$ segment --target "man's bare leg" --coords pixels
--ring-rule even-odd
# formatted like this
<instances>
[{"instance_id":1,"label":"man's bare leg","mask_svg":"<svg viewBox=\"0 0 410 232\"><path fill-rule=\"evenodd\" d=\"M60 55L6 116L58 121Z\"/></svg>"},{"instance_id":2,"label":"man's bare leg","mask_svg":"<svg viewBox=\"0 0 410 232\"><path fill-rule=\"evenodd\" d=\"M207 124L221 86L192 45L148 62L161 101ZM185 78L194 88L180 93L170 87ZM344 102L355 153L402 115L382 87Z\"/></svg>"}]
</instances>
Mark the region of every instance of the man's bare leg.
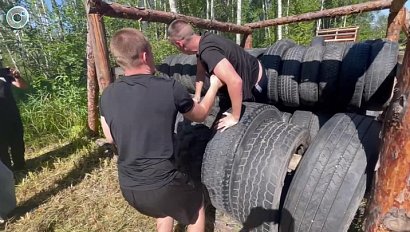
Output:
<instances>
[{"instance_id":1,"label":"man's bare leg","mask_svg":"<svg viewBox=\"0 0 410 232\"><path fill-rule=\"evenodd\" d=\"M173 230L173 222L174 222L173 218L168 216L168 217L161 218L157 218L156 220L157 224L157 231L160 232L172 232Z\"/></svg>"},{"instance_id":2,"label":"man's bare leg","mask_svg":"<svg viewBox=\"0 0 410 232\"><path fill-rule=\"evenodd\" d=\"M204 203L202 202L201 208L199 210L198 218L194 224L188 225L188 232L204 232L205 230L205 212Z\"/></svg>"}]
</instances>

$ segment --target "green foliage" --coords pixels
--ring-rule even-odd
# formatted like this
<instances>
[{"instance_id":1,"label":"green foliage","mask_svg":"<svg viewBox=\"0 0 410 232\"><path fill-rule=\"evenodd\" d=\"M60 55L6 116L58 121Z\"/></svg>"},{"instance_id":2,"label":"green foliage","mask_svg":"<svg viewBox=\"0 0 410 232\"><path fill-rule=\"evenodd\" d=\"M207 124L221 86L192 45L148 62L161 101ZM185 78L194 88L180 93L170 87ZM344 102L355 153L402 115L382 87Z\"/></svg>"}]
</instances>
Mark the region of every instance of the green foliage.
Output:
<instances>
[{"instance_id":1,"label":"green foliage","mask_svg":"<svg viewBox=\"0 0 410 232\"><path fill-rule=\"evenodd\" d=\"M45 86L52 86L46 91L38 91L34 94L30 94L27 100L20 103L20 110L25 130L25 138L29 145L33 146L45 145L56 139L73 138L79 135L79 131L83 132L86 124L87 114L86 89L82 86L71 84L67 76L60 76L53 80L44 79L33 83L33 87L42 89Z\"/></svg>"}]
</instances>

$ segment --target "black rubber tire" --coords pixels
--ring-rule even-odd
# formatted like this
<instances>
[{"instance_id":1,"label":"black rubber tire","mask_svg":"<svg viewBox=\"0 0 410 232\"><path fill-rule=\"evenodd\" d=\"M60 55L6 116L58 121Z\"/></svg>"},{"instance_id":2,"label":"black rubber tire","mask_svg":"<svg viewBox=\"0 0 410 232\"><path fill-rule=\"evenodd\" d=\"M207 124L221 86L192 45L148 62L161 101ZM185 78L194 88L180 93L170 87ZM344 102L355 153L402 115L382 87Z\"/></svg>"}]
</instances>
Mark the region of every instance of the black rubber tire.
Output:
<instances>
[{"instance_id":1,"label":"black rubber tire","mask_svg":"<svg viewBox=\"0 0 410 232\"><path fill-rule=\"evenodd\" d=\"M315 114L309 111L304 111L296 110L290 119L289 123L293 124L306 129L309 133L308 144L310 144L314 139L319 131L320 127L319 117Z\"/></svg>"},{"instance_id":2,"label":"black rubber tire","mask_svg":"<svg viewBox=\"0 0 410 232\"><path fill-rule=\"evenodd\" d=\"M272 46L267 49L261 58L261 62L266 71L266 75L268 79L268 96L267 96L269 103L274 104L279 102L278 93L278 78L281 72L282 68L282 58L286 51L291 47L295 46L295 42L288 40L280 40Z\"/></svg>"},{"instance_id":3,"label":"black rubber tire","mask_svg":"<svg viewBox=\"0 0 410 232\"><path fill-rule=\"evenodd\" d=\"M177 65L181 65L181 67L180 72L174 73L174 78L178 80L182 85L186 87L189 93L195 93L195 89L196 69L196 59L195 55L181 55L181 56Z\"/></svg>"},{"instance_id":4,"label":"black rubber tire","mask_svg":"<svg viewBox=\"0 0 410 232\"><path fill-rule=\"evenodd\" d=\"M246 53L247 52L254 57L258 58L256 59L261 59L267 49L265 48L248 48L250 49L245 49Z\"/></svg>"},{"instance_id":5,"label":"black rubber tire","mask_svg":"<svg viewBox=\"0 0 410 232\"><path fill-rule=\"evenodd\" d=\"M338 84L338 80L339 72L343 58L345 45L338 43L334 43L330 44L326 44L321 65L320 64L319 79L319 85L318 83L319 91L319 102L322 108L333 108L335 104L335 99L337 99Z\"/></svg>"},{"instance_id":6,"label":"black rubber tire","mask_svg":"<svg viewBox=\"0 0 410 232\"><path fill-rule=\"evenodd\" d=\"M166 78L170 78L170 64L172 60L173 58L174 60L175 55L171 55L167 57L166 57L162 63L156 66L156 75L162 77Z\"/></svg>"},{"instance_id":7,"label":"black rubber tire","mask_svg":"<svg viewBox=\"0 0 410 232\"><path fill-rule=\"evenodd\" d=\"M213 132L212 128L210 128L202 123L198 123L192 122L181 115L180 113L177 117L178 124L177 122L175 137L174 142L174 146L175 162L178 170L185 173L189 174L191 178L198 182L202 181L201 180L201 170L203 157L205 149L207 144L211 138Z\"/></svg>"},{"instance_id":8,"label":"black rubber tire","mask_svg":"<svg viewBox=\"0 0 410 232\"><path fill-rule=\"evenodd\" d=\"M264 104L256 103L244 102L242 106L243 112L239 123L223 132L218 131L207 145L204 157L202 169L202 181L205 185L207 187L212 204L216 209L230 213L231 211L229 201L229 185L233 162L238 149L248 131L252 131L256 127L265 120L275 118L281 120L281 112L273 106Z\"/></svg>"},{"instance_id":9,"label":"black rubber tire","mask_svg":"<svg viewBox=\"0 0 410 232\"><path fill-rule=\"evenodd\" d=\"M292 116L292 114L288 112L282 112L282 117L281 117L283 122L288 123L289 123L290 120Z\"/></svg>"},{"instance_id":10,"label":"black rubber tire","mask_svg":"<svg viewBox=\"0 0 410 232\"><path fill-rule=\"evenodd\" d=\"M302 63L306 48L301 46L295 46L288 49L283 57L283 61L282 70L278 80L278 87L279 98L283 105L291 107L297 107L300 105L299 96L299 84L300 80L301 70Z\"/></svg>"},{"instance_id":11,"label":"black rubber tire","mask_svg":"<svg viewBox=\"0 0 410 232\"><path fill-rule=\"evenodd\" d=\"M319 36L317 36L313 38L310 45L310 46L314 47L312 46L323 46L325 45L325 41L323 37Z\"/></svg>"},{"instance_id":12,"label":"black rubber tire","mask_svg":"<svg viewBox=\"0 0 410 232\"><path fill-rule=\"evenodd\" d=\"M365 81L363 97L365 106L363 107L369 110L383 110L383 108L387 106L392 93L394 82L394 78L396 75L396 69L399 50L399 46L397 42L385 41L378 40L378 41L372 43L370 58L369 64L370 64L365 76Z\"/></svg>"},{"instance_id":13,"label":"black rubber tire","mask_svg":"<svg viewBox=\"0 0 410 232\"><path fill-rule=\"evenodd\" d=\"M365 82L365 74L368 66L368 62L370 51L371 46L367 43L357 43L355 44L346 46L345 53L342 63L339 79L339 88L338 92L339 96L339 106L343 107L348 107L354 110L361 107L362 98Z\"/></svg>"},{"instance_id":14,"label":"black rubber tire","mask_svg":"<svg viewBox=\"0 0 410 232\"><path fill-rule=\"evenodd\" d=\"M279 205L283 186L289 163L293 154L306 150L307 147L308 133L306 129L277 120L278 119L268 120L263 122L251 132L246 134L239 149L236 154L232 170L229 193L233 217L243 223L245 228L254 231L277 231L279 211Z\"/></svg>"},{"instance_id":15,"label":"black rubber tire","mask_svg":"<svg viewBox=\"0 0 410 232\"><path fill-rule=\"evenodd\" d=\"M320 63L321 64L324 51L324 46L317 45L308 48L304 56L302 66L300 82L299 87L299 93L300 101L302 105L314 106L318 102L319 94L319 89L318 85L319 81Z\"/></svg>"},{"instance_id":16,"label":"black rubber tire","mask_svg":"<svg viewBox=\"0 0 410 232\"><path fill-rule=\"evenodd\" d=\"M313 142L306 151L296 171L287 194L282 211L280 230L282 232L292 231L315 232L325 231L330 232L346 231L358 208L364 193L363 189L366 185L363 180L363 176L373 171L374 163L378 155L379 140L378 136L381 127L380 123L369 117L353 114L344 114L340 113L332 117L321 129Z\"/></svg>"}]
</instances>

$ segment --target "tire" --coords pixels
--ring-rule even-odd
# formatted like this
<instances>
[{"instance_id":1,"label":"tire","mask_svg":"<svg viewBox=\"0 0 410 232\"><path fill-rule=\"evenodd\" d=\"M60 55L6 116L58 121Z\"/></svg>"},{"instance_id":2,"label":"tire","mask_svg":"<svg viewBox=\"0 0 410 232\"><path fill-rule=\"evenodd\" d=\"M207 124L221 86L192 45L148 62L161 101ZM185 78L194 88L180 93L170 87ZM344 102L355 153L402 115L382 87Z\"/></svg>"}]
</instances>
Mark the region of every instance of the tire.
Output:
<instances>
[{"instance_id":1,"label":"tire","mask_svg":"<svg viewBox=\"0 0 410 232\"><path fill-rule=\"evenodd\" d=\"M345 45L338 43L333 44L326 44L321 65L320 64L319 78L319 82L318 86L319 90L319 101L321 108L325 108L330 109L334 107L335 103L335 99L337 99L338 84L338 80L339 72L343 58Z\"/></svg>"},{"instance_id":2,"label":"tire","mask_svg":"<svg viewBox=\"0 0 410 232\"><path fill-rule=\"evenodd\" d=\"M279 98L283 105L291 107L297 107L300 105L299 96L299 86L301 70L302 61L306 50L305 47L299 46L295 46L287 50L287 51L283 57L283 62L281 75L279 76L278 83L278 87Z\"/></svg>"},{"instance_id":3,"label":"tire","mask_svg":"<svg viewBox=\"0 0 410 232\"><path fill-rule=\"evenodd\" d=\"M310 45L311 47L318 46L323 46L325 45L325 41L323 37L319 36L317 36L313 38Z\"/></svg>"},{"instance_id":4,"label":"tire","mask_svg":"<svg viewBox=\"0 0 410 232\"><path fill-rule=\"evenodd\" d=\"M282 112L282 117L281 117L283 122L288 123L289 123L290 120L292 116L292 114L288 112Z\"/></svg>"},{"instance_id":5,"label":"tire","mask_svg":"<svg viewBox=\"0 0 410 232\"><path fill-rule=\"evenodd\" d=\"M265 48L251 48L249 49L245 49L246 53L247 52L254 57L258 58L256 59L261 59L264 53L267 49Z\"/></svg>"},{"instance_id":6,"label":"tire","mask_svg":"<svg viewBox=\"0 0 410 232\"><path fill-rule=\"evenodd\" d=\"M274 119L281 120L281 116L280 111L273 106L264 104L243 102L242 109L243 114L238 124L230 128L223 132L218 131L207 145L204 157L202 169L202 181L205 185L207 187L212 204L217 209L229 213L231 212L229 201L229 185L233 161L243 139L248 132L249 131L253 131L263 120Z\"/></svg>"},{"instance_id":7,"label":"tire","mask_svg":"<svg viewBox=\"0 0 410 232\"><path fill-rule=\"evenodd\" d=\"M324 51L324 46L317 45L308 48L304 56L302 66L300 82L299 87L299 95L301 104L310 106L314 106L318 102L319 94L319 89L318 85L319 81L320 63L321 64Z\"/></svg>"},{"instance_id":8,"label":"tire","mask_svg":"<svg viewBox=\"0 0 410 232\"><path fill-rule=\"evenodd\" d=\"M188 92L193 94L195 93L196 65L196 57L193 55L182 55L179 60L179 62L175 65L181 65L180 72L178 72L174 73L174 78L178 80L181 84L187 88Z\"/></svg>"},{"instance_id":9,"label":"tire","mask_svg":"<svg viewBox=\"0 0 410 232\"><path fill-rule=\"evenodd\" d=\"M196 181L199 182L201 181L201 170L203 157L205 149L207 144L211 138L212 133L212 129L208 127L202 123L197 123L193 122L183 117L181 113L178 124L175 136L174 143L176 165L178 170L187 174Z\"/></svg>"},{"instance_id":10,"label":"tire","mask_svg":"<svg viewBox=\"0 0 410 232\"><path fill-rule=\"evenodd\" d=\"M261 59L262 66L265 68L268 81L268 99L269 103L273 104L279 102L278 93L278 76L280 75L282 67L282 58L286 51L291 47L295 46L295 42L288 40L280 40L266 50Z\"/></svg>"},{"instance_id":11,"label":"tire","mask_svg":"<svg viewBox=\"0 0 410 232\"><path fill-rule=\"evenodd\" d=\"M387 105L392 94L394 79L396 72L397 61L398 59L399 46L397 42L385 41L380 40L375 42L371 44L371 50L369 66L365 76L365 81L363 97L365 106L363 107L369 110L382 110Z\"/></svg>"},{"instance_id":12,"label":"tire","mask_svg":"<svg viewBox=\"0 0 410 232\"><path fill-rule=\"evenodd\" d=\"M281 232L290 231L317 232L324 231L333 232L346 231L351 222L363 196L366 184L362 177L372 173L374 161L377 160L379 140L378 136L381 127L380 123L369 117L353 114L344 114L340 113L332 117L321 129L313 142L306 151L293 178L283 206L280 230Z\"/></svg>"},{"instance_id":13,"label":"tire","mask_svg":"<svg viewBox=\"0 0 410 232\"><path fill-rule=\"evenodd\" d=\"M233 217L244 224L244 227L253 231L277 231L279 211L279 205L285 178L292 155L307 149L308 132L306 129L274 119L275 120L268 120L262 123L252 131L246 134L236 155L233 166L229 193Z\"/></svg>"},{"instance_id":14,"label":"tire","mask_svg":"<svg viewBox=\"0 0 410 232\"><path fill-rule=\"evenodd\" d=\"M156 66L156 74L161 77L168 78L166 79L170 78L170 64L172 60L175 56L176 55L172 55L167 57L166 57L162 63Z\"/></svg>"},{"instance_id":15,"label":"tire","mask_svg":"<svg viewBox=\"0 0 410 232\"><path fill-rule=\"evenodd\" d=\"M293 124L306 129L309 133L308 144L309 144L313 141L317 134L320 128L320 126L319 117L311 112L307 111L304 111L296 110L290 119L289 123Z\"/></svg>"},{"instance_id":16,"label":"tire","mask_svg":"<svg viewBox=\"0 0 410 232\"><path fill-rule=\"evenodd\" d=\"M346 47L345 54L342 63L339 79L339 103L342 108L348 107L353 109L357 109L361 107L362 97L365 81L365 76L366 70L368 66L368 62L370 51L371 46L367 43L357 43Z\"/></svg>"}]
</instances>

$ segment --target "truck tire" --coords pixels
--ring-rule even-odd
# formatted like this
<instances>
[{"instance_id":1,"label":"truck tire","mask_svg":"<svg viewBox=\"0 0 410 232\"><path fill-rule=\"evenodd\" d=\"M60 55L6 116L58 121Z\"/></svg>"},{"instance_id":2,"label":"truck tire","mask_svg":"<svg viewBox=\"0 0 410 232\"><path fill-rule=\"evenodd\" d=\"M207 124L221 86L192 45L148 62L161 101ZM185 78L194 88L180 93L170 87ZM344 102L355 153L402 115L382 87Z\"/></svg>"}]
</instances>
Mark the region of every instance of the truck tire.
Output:
<instances>
[{"instance_id":1,"label":"truck tire","mask_svg":"<svg viewBox=\"0 0 410 232\"><path fill-rule=\"evenodd\" d=\"M304 56L302 65L300 82L299 87L299 91L300 101L302 105L310 106L314 106L318 102L319 94L319 86L318 88L319 79L320 65L322 61L324 50L324 46L317 45L308 48Z\"/></svg>"},{"instance_id":2,"label":"truck tire","mask_svg":"<svg viewBox=\"0 0 410 232\"><path fill-rule=\"evenodd\" d=\"M202 167L202 181L205 185L207 187L212 204L217 209L229 213L231 212L229 200L229 186L233 162L236 154L242 143L244 138L249 131L253 131L259 124L266 120L273 119L281 120L281 113L274 106L258 103L254 103L244 102L242 108L243 113L239 123L223 132L217 131L206 147Z\"/></svg>"},{"instance_id":3,"label":"truck tire","mask_svg":"<svg viewBox=\"0 0 410 232\"><path fill-rule=\"evenodd\" d=\"M313 142L306 151L293 178L284 202L280 227L281 232L289 231L312 232L333 232L346 231L351 222L363 196L366 185L364 176L372 173L374 162L377 158L379 141L378 135L381 127L380 123L369 117L353 114L344 114L340 113L333 116L321 129Z\"/></svg>"}]
</instances>

